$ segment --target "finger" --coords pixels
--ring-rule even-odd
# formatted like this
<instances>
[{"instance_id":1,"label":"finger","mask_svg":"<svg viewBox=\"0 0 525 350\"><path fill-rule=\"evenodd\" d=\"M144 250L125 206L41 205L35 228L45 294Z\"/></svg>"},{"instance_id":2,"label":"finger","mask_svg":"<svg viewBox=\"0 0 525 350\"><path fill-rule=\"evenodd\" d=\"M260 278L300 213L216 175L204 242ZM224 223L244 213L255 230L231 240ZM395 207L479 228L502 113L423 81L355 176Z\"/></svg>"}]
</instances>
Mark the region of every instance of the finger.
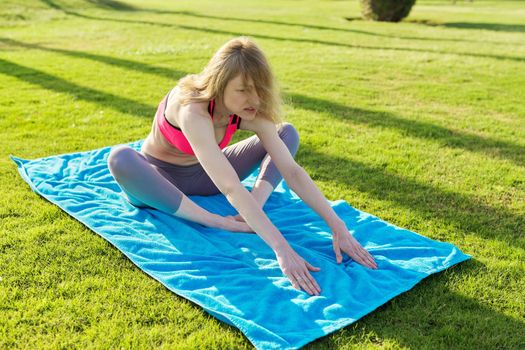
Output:
<instances>
[{"instance_id":1,"label":"finger","mask_svg":"<svg viewBox=\"0 0 525 350\"><path fill-rule=\"evenodd\" d=\"M292 275L289 275L287 276L290 281L295 289L300 290L301 290L301 287L297 278Z\"/></svg>"},{"instance_id":2,"label":"finger","mask_svg":"<svg viewBox=\"0 0 525 350\"><path fill-rule=\"evenodd\" d=\"M243 230L244 232L255 233L253 230L248 224L244 223L242 224Z\"/></svg>"},{"instance_id":3,"label":"finger","mask_svg":"<svg viewBox=\"0 0 525 350\"><path fill-rule=\"evenodd\" d=\"M372 262L367 255L367 251L362 248L360 248L359 251L360 257L361 257L363 261L365 266L372 268L373 268L373 264Z\"/></svg>"},{"instance_id":4,"label":"finger","mask_svg":"<svg viewBox=\"0 0 525 350\"><path fill-rule=\"evenodd\" d=\"M377 265L374 258L373 257L366 249L362 248L365 256L371 267L375 269L377 268Z\"/></svg>"},{"instance_id":5,"label":"finger","mask_svg":"<svg viewBox=\"0 0 525 350\"><path fill-rule=\"evenodd\" d=\"M287 275L287 277L291 283L294 288L296 289L300 289L294 277L289 275Z\"/></svg>"},{"instance_id":6,"label":"finger","mask_svg":"<svg viewBox=\"0 0 525 350\"><path fill-rule=\"evenodd\" d=\"M317 294L315 289L311 284L311 283L307 277L301 277L301 279L299 281L302 287L309 295L313 295Z\"/></svg>"},{"instance_id":7,"label":"finger","mask_svg":"<svg viewBox=\"0 0 525 350\"><path fill-rule=\"evenodd\" d=\"M317 295L318 295L320 290L320 289L315 280L308 272L302 272L301 275L303 278L303 280L308 287L309 290L313 292L310 294Z\"/></svg>"},{"instance_id":8,"label":"finger","mask_svg":"<svg viewBox=\"0 0 525 350\"><path fill-rule=\"evenodd\" d=\"M359 245L359 250L366 261L373 265L374 265L374 260L370 254L362 245Z\"/></svg>"},{"instance_id":9,"label":"finger","mask_svg":"<svg viewBox=\"0 0 525 350\"><path fill-rule=\"evenodd\" d=\"M368 252L366 249L364 249L360 244L358 248L361 256L364 260L366 262L366 266L370 267L371 268L375 268L377 267L372 257Z\"/></svg>"},{"instance_id":10,"label":"finger","mask_svg":"<svg viewBox=\"0 0 525 350\"><path fill-rule=\"evenodd\" d=\"M253 229L248 225L246 223L236 222L238 221L233 221L231 224L231 226L230 231L239 232L248 232L253 233Z\"/></svg>"},{"instance_id":11,"label":"finger","mask_svg":"<svg viewBox=\"0 0 525 350\"><path fill-rule=\"evenodd\" d=\"M299 273L302 278L303 282L304 280L304 285L307 286L308 290L309 290L311 295L319 295L319 293L320 289L315 280L307 270Z\"/></svg>"},{"instance_id":12,"label":"finger","mask_svg":"<svg viewBox=\"0 0 525 350\"><path fill-rule=\"evenodd\" d=\"M350 246L349 250L351 250L356 259L355 260L360 262L365 265L368 265L368 259L366 256L366 251L357 240L353 239Z\"/></svg>"},{"instance_id":13,"label":"finger","mask_svg":"<svg viewBox=\"0 0 525 350\"><path fill-rule=\"evenodd\" d=\"M310 294L310 295L315 294L313 288L310 287L306 278L302 276L303 275L299 272L295 272L294 275L294 276L296 280L303 290Z\"/></svg>"},{"instance_id":14,"label":"finger","mask_svg":"<svg viewBox=\"0 0 525 350\"><path fill-rule=\"evenodd\" d=\"M352 252L350 253L347 252L348 255L352 257L355 261L362 265L368 266L366 265L368 264L364 258L364 257L358 248L354 248Z\"/></svg>"},{"instance_id":15,"label":"finger","mask_svg":"<svg viewBox=\"0 0 525 350\"><path fill-rule=\"evenodd\" d=\"M359 253L363 261L363 265L369 268L374 269L374 264L368 256L367 257L366 251L362 250L360 250Z\"/></svg>"},{"instance_id":16,"label":"finger","mask_svg":"<svg viewBox=\"0 0 525 350\"><path fill-rule=\"evenodd\" d=\"M306 278L306 281L310 287L315 293L313 294L318 295L321 293L321 288L315 279L308 271L304 271L303 274L303 278Z\"/></svg>"},{"instance_id":17,"label":"finger","mask_svg":"<svg viewBox=\"0 0 525 350\"><path fill-rule=\"evenodd\" d=\"M341 250L339 249L337 250L335 250L336 260L337 263L340 264L341 264L341 263L343 259L341 252Z\"/></svg>"},{"instance_id":18,"label":"finger","mask_svg":"<svg viewBox=\"0 0 525 350\"><path fill-rule=\"evenodd\" d=\"M308 269L312 271L319 271L322 270L318 267L315 267L311 265L311 264L306 261L304 261Z\"/></svg>"},{"instance_id":19,"label":"finger","mask_svg":"<svg viewBox=\"0 0 525 350\"><path fill-rule=\"evenodd\" d=\"M339 265L342 261L342 259L341 250L339 244L338 238L335 238L338 236L334 236L333 245L333 249L335 253L336 259L336 261Z\"/></svg>"}]
</instances>

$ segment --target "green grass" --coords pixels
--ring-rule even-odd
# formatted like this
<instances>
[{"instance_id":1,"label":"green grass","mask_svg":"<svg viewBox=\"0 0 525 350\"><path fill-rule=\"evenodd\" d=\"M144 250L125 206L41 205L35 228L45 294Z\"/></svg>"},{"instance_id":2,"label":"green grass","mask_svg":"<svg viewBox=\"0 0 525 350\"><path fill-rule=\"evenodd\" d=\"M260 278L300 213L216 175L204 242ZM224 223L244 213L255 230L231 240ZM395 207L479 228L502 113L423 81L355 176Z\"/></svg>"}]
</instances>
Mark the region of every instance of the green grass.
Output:
<instances>
[{"instance_id":1,"label":"green grass","mask_svg":"<svg viewBox=\"0 0 525 350\"><path fill-rule=\"evenodd\" d=\"M454 243L474 259L426 279L356 323L307 345L306 349L450 349L516 349L525 347L525 73L525 7L521 1L477 1L471 2L418 1L408 19L398 24L359 21L358 1L208 1L136 1L130 2L63 0L1 1L0 10L0 348L253 348L241 332L215 319L199 307L173 293L142 272L112 245L58 208L30 190L7 155L32 158L93 149L144 138L149 131L156 105L181 76L200 71L218 48L233 36L248 35L257 41L265 51L282 86L286 101L287 118L300 131L301 143L297 158L329 200L344 199L355 207L433 239ZM232 143L251 135L240 131Z\"/></svg>"}]
</instances>

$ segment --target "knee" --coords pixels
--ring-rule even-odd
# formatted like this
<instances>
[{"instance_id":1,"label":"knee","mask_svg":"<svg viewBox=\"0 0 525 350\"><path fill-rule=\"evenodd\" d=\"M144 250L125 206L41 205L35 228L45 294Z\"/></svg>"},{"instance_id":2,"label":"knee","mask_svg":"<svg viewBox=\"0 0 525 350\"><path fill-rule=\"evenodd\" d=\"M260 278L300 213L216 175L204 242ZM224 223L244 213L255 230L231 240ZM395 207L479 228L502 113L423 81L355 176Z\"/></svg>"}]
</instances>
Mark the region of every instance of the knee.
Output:
<instances>
[{"instance_id":1,"label":"knee","mask_svg":"<svg viewBox=\"0 0 525 350\"><path fill-rule=\"evenodd\" d=\"M111 173L115 176L115 175L119 176L122 174L128 173L136 162L138 156L138 152L126 145L120 145L111 149L110 153L108 157L108 167Z\"/></svg>"},{"instance_id":2,"label":"knee","mask_svg":"<svg viewBox=\"0 0 525 350\"><path fill-rule=\"evenodd\" d=\"M288 147L292 153L293 155L296 152L299 144L299 134L295 127L291 123L285 122L284 122L279 128L278 132L280 137Z\"/></svg>"},{"instance_id":3,"label":"knee","mask_svg":"<svg viewBox=\"0 0 525 350\"><path fill-rule=\"evenodd\" d=\"M299 140L299 136L298 132L295 127L291 123L287 122L284 122L284 123L280 125L278 132L282 139L283 138L287 138Z\"/></svg>"}]
</instances>

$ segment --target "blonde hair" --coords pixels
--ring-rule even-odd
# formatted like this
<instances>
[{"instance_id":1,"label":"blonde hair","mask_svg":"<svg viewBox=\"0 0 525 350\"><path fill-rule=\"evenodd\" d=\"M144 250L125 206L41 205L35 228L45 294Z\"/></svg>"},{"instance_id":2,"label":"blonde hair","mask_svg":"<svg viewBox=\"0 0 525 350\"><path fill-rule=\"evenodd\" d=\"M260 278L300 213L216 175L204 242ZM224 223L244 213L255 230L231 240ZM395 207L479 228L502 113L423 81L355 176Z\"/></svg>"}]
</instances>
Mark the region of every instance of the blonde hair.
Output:
<instances>
[{"instance_id":1,"label":"blonde hair","mask_svg":"<svg viewBox=\"0 0 525 350\"><path fill-rule=\"evenodd\" d=\"M280 89L265 55L255 42L246 36L240 36L225 43L213 56L201 73L187 75L179 80L177 85L178 89L177 98L180 104L184 105L194 102L206 102L217 98L224 102L224 92L228 82L241 74L245 83L249 76L253 81L255 89L260 99L260 105L257 112L257 116L271 120L275 124L283 123L284 113L282 107L283 101L280 93Z\"/></svg>"}]
</instances>

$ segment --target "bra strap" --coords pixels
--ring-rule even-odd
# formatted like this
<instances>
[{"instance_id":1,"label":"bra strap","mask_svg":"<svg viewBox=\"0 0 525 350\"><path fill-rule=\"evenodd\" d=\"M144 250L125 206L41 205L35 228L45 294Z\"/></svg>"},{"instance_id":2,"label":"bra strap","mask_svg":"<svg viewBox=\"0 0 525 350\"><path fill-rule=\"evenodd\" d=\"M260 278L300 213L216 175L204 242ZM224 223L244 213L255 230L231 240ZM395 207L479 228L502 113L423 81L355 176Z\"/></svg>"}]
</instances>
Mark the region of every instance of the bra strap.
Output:
<instances>
[{"instance_id":1,"label":"bra strap","mask_svg":"<svg viewBox=\"0 0 525 350\"><path fill-rule=\"evenodd\" d=\"M233 114L229 116L229 121L228 126L231 125L238 124L239 120L240 122L240 117L235 114ZM215 104L215 100L213 98L209 103L208 107L208 111L213 121L213 116Z\"/></svg>"},{"instance_id":2,"label":"bra strap","mask_svg":"<svg viewBox=\"0 0 525 350\"><path fill-rule=\"evenodd\" d=\"M208 111L213 121L213 115L215 104L215 103L214 99L212 99L209 104L208 109Z\"/></svg>"}]
</instances>

